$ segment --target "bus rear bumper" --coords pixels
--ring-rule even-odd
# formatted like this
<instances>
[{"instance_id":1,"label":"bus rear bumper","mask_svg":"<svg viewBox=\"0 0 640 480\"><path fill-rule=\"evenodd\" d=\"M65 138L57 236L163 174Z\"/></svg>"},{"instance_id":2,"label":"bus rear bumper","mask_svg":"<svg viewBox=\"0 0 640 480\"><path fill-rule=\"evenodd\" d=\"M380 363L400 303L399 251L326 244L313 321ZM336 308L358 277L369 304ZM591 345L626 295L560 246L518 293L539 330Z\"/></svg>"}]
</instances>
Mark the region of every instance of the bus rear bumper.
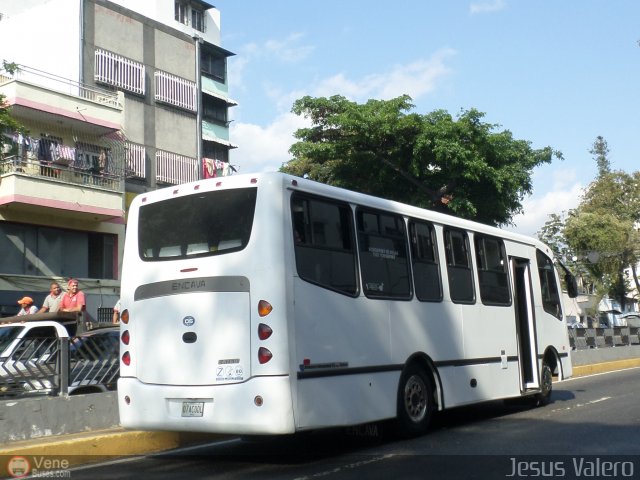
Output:
<instances>
[{"instance_id":1,"label":"bus rear bumper","mask_svg":"<svg viewBox=\"0 0 640 480\"><path fill-rule=\"evenodd\" d=\"M120 422L123 427L133 429L202 432L255 435L266 434L294 434L295 428L289 376L279 377L256 377L242 383L210 386L184 386L145 384L135 378L121 377L118 381L118 397Z\"/></svg>"}]
</instances>

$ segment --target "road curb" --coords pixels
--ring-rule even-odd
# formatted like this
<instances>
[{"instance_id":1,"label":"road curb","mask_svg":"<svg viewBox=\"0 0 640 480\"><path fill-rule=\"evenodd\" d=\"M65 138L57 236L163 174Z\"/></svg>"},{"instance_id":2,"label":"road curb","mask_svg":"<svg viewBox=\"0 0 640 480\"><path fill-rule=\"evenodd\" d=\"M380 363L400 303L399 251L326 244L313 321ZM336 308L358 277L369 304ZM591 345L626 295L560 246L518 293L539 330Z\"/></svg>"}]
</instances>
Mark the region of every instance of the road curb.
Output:
<instances>
[{"instance_id":1,"label":"road curb","mask_svg":"<svg viewBox=\"0 0 640 480\"><path fill-rule=\"evenodd\" d=\"M19 456L27 458L30 462L34 462L34 457L53 457L61 459L70 467L112 459L160 452L194 444L218 440L226 437L218 434L206 434L171 432L130 431L122 428L117 428L73 434L63 435L13 442L9 444L0 445L0 457L9 460L10 457ZM0 467L0 475L6 475L7 462L1 462Z\"/></svg>"},{"instance_id":2,"label":"road curb","mask_svg":"<svg viewBox=\"0 0 640 480\"><path fill-rule=\"evenodd\" d=\"M625 359L592 364L573 367L573 377L583 376L592 374L601 373L630 368L640 367L640 358L628 358L630 359Z\"/></svg>"}]
</instances>

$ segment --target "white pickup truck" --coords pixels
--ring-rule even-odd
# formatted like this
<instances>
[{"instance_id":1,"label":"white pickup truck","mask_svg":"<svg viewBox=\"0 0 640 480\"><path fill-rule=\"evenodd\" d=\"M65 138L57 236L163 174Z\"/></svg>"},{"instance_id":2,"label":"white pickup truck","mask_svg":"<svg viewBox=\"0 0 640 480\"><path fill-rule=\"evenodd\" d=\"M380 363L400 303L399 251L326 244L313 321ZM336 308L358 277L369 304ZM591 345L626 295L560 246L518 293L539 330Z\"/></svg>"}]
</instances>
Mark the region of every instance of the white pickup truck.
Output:
<instances>
[{"instance_id":1,"label":"white pickup truck","mask_svg":"<svg viewBox=\"0 0 640 480\"><path fill-rule=\"evenodd\" d=\"M12 321L8 323L0 324L0 395L5 396L13 396L40 389L50 388L51 384L50 380L56 373L56 361L54 357L59 350L59 338L69 339L69 334L66 328L60 323L48 320L40 321Z\"/></svg>"},{"instance_id":2,"label":"white pickup truck","mask_svg":"<svg viewBox=\"0 0 640 480\"><path fill-rule=\"evenodd\" d=\"M119 369L118 349L119 343L119 335L116 329L97 329L79 336L72 335L76 331L77 319L76 314L55 314L48 313L1 319L0 328L0 398L20 396L31 394L48 394L59 393L61 389L56 387L64 378L68 379L67 394L92 393L114 389ZM62 354L62 345L69 348ZM61 372L68 373L68 377L62 377Z\"/></svg>"}]
</instances>

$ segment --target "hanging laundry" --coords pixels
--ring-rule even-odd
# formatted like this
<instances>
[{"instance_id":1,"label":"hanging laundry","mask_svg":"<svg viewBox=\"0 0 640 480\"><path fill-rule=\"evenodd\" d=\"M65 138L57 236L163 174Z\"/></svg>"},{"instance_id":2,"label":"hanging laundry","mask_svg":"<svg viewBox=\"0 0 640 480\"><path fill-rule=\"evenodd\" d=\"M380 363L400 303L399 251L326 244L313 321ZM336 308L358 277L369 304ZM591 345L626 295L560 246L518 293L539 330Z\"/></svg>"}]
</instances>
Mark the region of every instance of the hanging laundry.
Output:
<instances>
[{"instance_id":1,"label":"hanging laundry","mask_svg":"<svg viewBox=\"0 0 640 480\"><path fill-rule=\"evenodd\" d=\"M203 163L202 161L203 169L203 178L207 179L210 178L214 178L218 175L217 174L215 163L216 161L212 159L207 158L203 158Z\"/></svg>"}]
</instances>

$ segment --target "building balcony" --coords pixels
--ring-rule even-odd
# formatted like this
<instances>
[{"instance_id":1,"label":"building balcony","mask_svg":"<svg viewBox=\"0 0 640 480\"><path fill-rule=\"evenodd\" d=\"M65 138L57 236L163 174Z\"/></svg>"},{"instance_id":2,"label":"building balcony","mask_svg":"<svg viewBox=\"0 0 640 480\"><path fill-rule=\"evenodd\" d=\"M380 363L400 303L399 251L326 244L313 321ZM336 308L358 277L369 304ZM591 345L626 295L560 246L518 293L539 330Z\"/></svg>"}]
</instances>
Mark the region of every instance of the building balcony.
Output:
<instances>
[{"instance_id":1,"label":"building balcony","mask_svg":"<svg viewBox=\"0 0 640 480\"><path fill-rule=\"evenodd\" d=\"M123 221L123 198L126 157L125 140L121 134L124 112L124 95L88 86L21 65L14 74L0 73L0 92L11 107L11 116L25 128L22 133L3 132L9 142L0 153L0 218L28 218L38 215L70 218L85 221Z\"/></svg>"},{"instance_id":2,"label":"building balcony","mask_svg":"<svg viewBox=\"0 0 640 480\"><path fill-rule=\"evenodd\" d=\"M31 218L35 215L40 215L79 220L83 222L103 222L108 221L119 223L124 222L123 199L123 176L104 172L97 173L69 166L52 163L46 164L39 161L13 156L0 161L0 218Z\"/></svg>"},{"instance_id":3,"label":"building balcony","mask_svg":"<svg viewBox=\"0 0 640 480\"><path fill-rule=\"evenodd\" d=\"M0 94L4 95L8 104L12 107L11 113L19 122L28 126L29 123L63 125L77 134L100 136L121 130L124 120L124 93L114 92L84 85L79 83L24 66L19 66L19 70L12 75L6 73L0 74Z\"/></svg>"}]
</instances>

